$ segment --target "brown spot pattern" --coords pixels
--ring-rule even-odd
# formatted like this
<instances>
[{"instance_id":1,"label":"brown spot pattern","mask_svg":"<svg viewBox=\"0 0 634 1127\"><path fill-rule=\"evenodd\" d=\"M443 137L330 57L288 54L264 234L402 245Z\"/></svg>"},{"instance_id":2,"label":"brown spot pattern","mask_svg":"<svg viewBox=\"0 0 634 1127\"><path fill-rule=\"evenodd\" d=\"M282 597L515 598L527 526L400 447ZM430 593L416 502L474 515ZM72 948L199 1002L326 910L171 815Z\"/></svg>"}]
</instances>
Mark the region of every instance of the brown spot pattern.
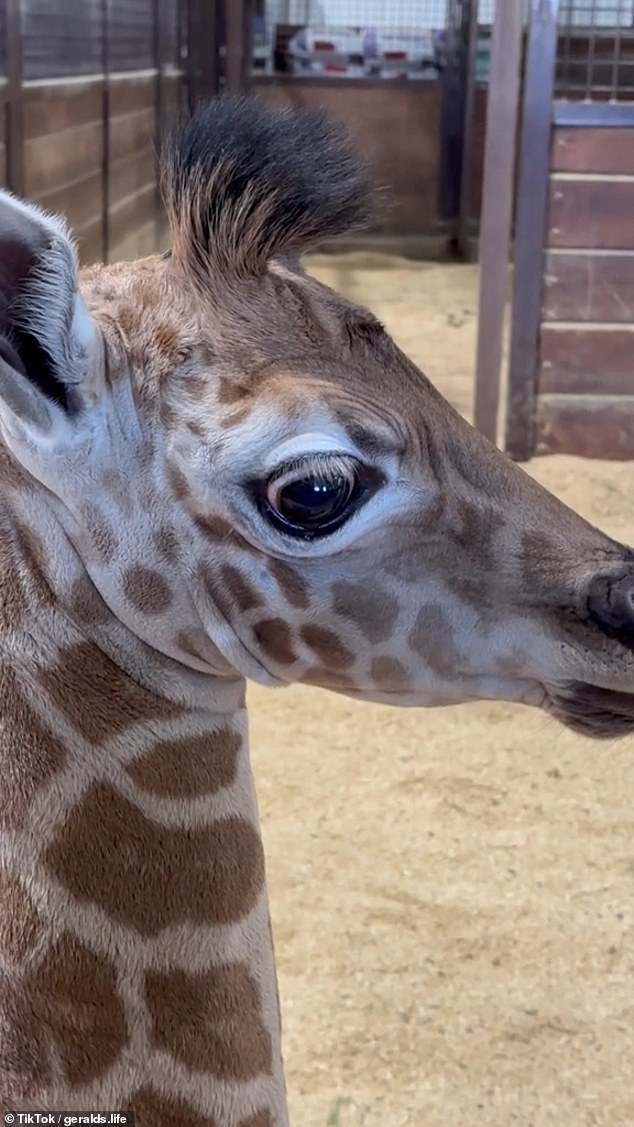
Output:
<instances>
[{"instance_id":1,"label":"brown spot pattern","mask_svg":"<svg viewBox=\"0 0 634 1127\"><path fill-rule=\"evenodd\" d=\"M135 1127L218 1127L216 1120L201 1115L183 1100L164 1095L147 1086L137 1091L129 1101L129 1110L135 1113Z\"/></svg>"},{"instance_id":2,"label":"brown spot pattern","mask_svg":"<svg viewBox=\"0 0 634 1127\"><path fill-rule=\"evenodd\" d=\"M15 548L4 528L0 528L0 573L2 577L0 584L0 624L5 628L10 630L18 625L24 612L28 610L29 603L28 592L28 577L24 577L16 559Z\"/></svg>"},{"instance_id":3,"label":"brown spot pattern","mask_svg":"<svg viewBox=\"0 0 634 1127\"><path fill-rule=\"evenodd\" d=\"M220 424L223 429L230 429L242 423L251 414L251 409L249 406L245 406L231 414L226 416L222 419Z\"/></svg>"},{"instance_id":4,"label":"brown spot pattern","mask_svg":"<svg viewBox=\"0 0 634 1127\"><path fill-rule=\"evenodd\" d=\"M118 994L114 967L107 960L91 951L70 935L65 935L51 947L44 959L26 981L25 987L31 1010L37 1017L52 1050L61 1062L67 1081L73 1086L87 1083L104 1074L119 1056L127 1040L127 1030L123 1004Z\"/></svg>"},{"instance_id":5,"label":"brown spot pattern","mask_svg":"<svg viewBox=\"0 0 634 1127\"><path fill-rule=\"evenodd\" d=\"M135 723L156 719L166 719L181 713L183 707L153 695L135 682L117 666L92 642L83 642L64 651L57 666L39 671L38 680L53 702L84 738L94 744L98 744L120 733Z\"/></svg>"},{"instance_id":6,"label":"brown spot pattern","mask_svg":"<svg viewBox=\"0 0 634 1127\"><path fill-rule=\"evenodd\" d=\"M253 552L257 550L235 530L229 522L218 516L204 516L198 515L195 519L195 524L205 536L209 540L215 545L221 544L234 546L246 551Z\"/></svg>"},{"instance_id":7,"label":"brown spot pattern","mask_svg":"<svg viewBox=\"0 0 634 1127\"><path fill-rule=\"evenodd\" d=\"M128 764L126 770L135 783L144 790L166 798L190 798L213 794L232 783L236 775L238 755L241 745L240 736L233 730L226 726L216 731L188 739L159 743L150 751Z\"/></svg>"},{"instance_id":8,"label":"brown spot pattern","mask_svg":"<svg viewBox=\"0 0 634 1127\"><path fill-rule=\"evenodd\" d=\"M249 582L239 569L231 565L223 565L221 569L221 580L226 590L241 612L245 612L262 606L262 600L259 594Z\"/></svg>"},{"instance_id":9,"label":"brown spot pattern","mask_svg":"<svg viewBox=\"0 0 634 1127\"><path fill-rule=\"evenodd\" d=\"M5 447L0 452L0 483L4 486L19 489L25 486L28 481L28 475Z\"/></svg>"},{"instance_id":10,"label":"brown spot pattern","mask_svg":"<svg viewBox=\"0 0 634 1127\"><path fill-rule=\"evenodd\" d=\"M390 637L399 613L399 605L396 598L373 582L369 585L354 583L346 581L339 581L334 584L332 590L334 612L353 622L369 641L375 644Z\"/></svg>"},{"instance_id":11,"label":"brown spot pattern","mask_svg":"<svg viewBox=\"0 0 634 1127\"><path fill-rule=\"evenodd\" d=\"M74 1087L88 1083L105 1074L120 1055L127 1040L127 1030L123 1005L117 993L115 970L110 964L66 933L49 949L43 961L18 984L9 976L0 973L0 1041L2 1048L0 1067L0 1107L6 1107L35 1095L37 1089L51 1082L61 1068L66 1082Z\"/></svg>"},{"instance_id":12,"label":"brown spot pattern","mask_svg":"<svg viewBox=\"0 0 634 1127\"><path fill-rule=\"evenodd\" d=\"M274 1127L273 1120L269 1111L265 1110L262 1110L249 1117L246 1119L242 1119L238 1125L238 1127Z\"/></svg>"},{"instance_id":13,"label":"brown spot pattern","mask_svg":"<svg viewBox=\"0 0 634 1127\"><path fill-rule=\"evenodd\" d=\"M187 479L182 471L172 463L168 463L167 468L167 476L173 494L176 500L181 501L185 499L189 496L189 485Z\"/></svg>"},{"instance_id":14,"label":"brown spot pattern","mask_svg":"<svg viewBox=\"0 0 634 1127\"><path fill-rule=\"evenodd\" d=\"M47 783L65 765L66 753L62 745L43 725L33 711L22 692L15 671L6 664L0 664L0 777L2 781L0 804L0 828L11 829L22 824L29 806L38 790Z\"/></svg>"},{"instance_id":15,"label":"brown spot pattern","mask_svg":"<svg viewBox=\"0 0 634 1127\"><path fill-rule=\"evenodd\" d=\"M70 594L69 609L81 622L87 625L100 625L108 622L111 617L111 613L87 574L74 582Z\"/></svg>"},{"instance_id":16,"label":"brown spot pattern","mask_svg":"<svg viewBox=\"0 0 634 1127\"><path fill-rule=\"evenodd\" d=\"M29 896L19 881L5 869L0 869L0 956L14 962L22 960L33 948L42 933L42 924L37 912Z\"/></svg>"},{"instance_id":17,"label":"brown spot pattern","mask_svg":"<svg viewBox=\"0 0 634 1127\"><path fill-rule=\"evenodd\" d=\"M187 655L209 664L216 665L226 665L225 659L202 629L195 630L179 632L175 640L177 648Z\"/></svg>"},{"instance_id":18,"label":"brown spot pattern","mask_svg":"<svg viewBox=\"0 0 634 1127\"><path fill-rule=\"evenodd\" d=\"M425 604L420 609L409 637L409 643L413 650L422 657L429 668L439 674L447 674L455 671L460 659L460 654L454 643L452 626L446 613L442 608L434 604Z\"/></svg>"},{"instance_id":19,"label":"brown spot pattern","mask_svg":"<svg viewBox=\"0 0 634 1127\"><path fill-rule=\"evenodd\" d=\"M263 1023L258 988L244 964L235 963L216 967L200 974L190 974L182 970L163 972L150 970L146 974L146 998L151 1017L153 1040L158 1047L169 1052L180 1062L194 1071L207 1073L224 1080L244 1081L272 1071L272 1050L270 1036Z\"/></svg>"},{"instance_id":20,"label":"brown spot pattern","mask_svg":"<svg viewBox=\"0 0 634 1127\"><path fill-rule=\"evenodd\" d=\"M118 547L118 540L108 522L97 506L91 503L82 506L80 513L89 536L92 548L102 563L108 563L113 559Z\"/></svg>"},{"instance_id":21,"label":"brown spot pattern","mask_svg":"<svg viewBox=\"0 0 634 1127\"><path fill-rule=\"evenodd\" d=\"M374 682L380 689L387 691L407 691L410 685L408 672L398 660L390 656L380 656L373 659L371 666L371 675Z\"/></svg>"},{"instance_id":22,"label":"brown spot pattern","mask_svg":"<svg viewBox=\"0 0 634 1127\"><path fill-rule=\"evenodd\" d=\"M299 680L304 683L329 689L343 691L352 691L359 688L357 684L346 674L340 671L331 669L324 668L320 666L312 666L305 670Z\"/></svg>"},{"instance_id":23,"label":"brown spot pattern","mask_svg":"<svg viewBox=\"0 0 634 1127\"><path fill-rule=\"evenodd\" d=\"M45 1032L41 1027L39 1014L33 1010L30 997L23 985L16 981L15 977L0 970L0 1044L2 1048L0 1059L0 1111L10 1108L31 1097L50 1079L50 1064L44 1042Z\"/></svg>"},{"instance_id":24,"label":"brown spot pattern","mask_svg":"<svg viewBox=\"0 0 634 1127\"><path fill-rule=\"evenodd\" d=\"M251 394L249 387L223 376L219 379L218 392L218 403L225 405L229 405L237 403Z\"/></svg>"},{"instance_id":25,"label":"brown spot pattern","mask_svg":"<svg viewBox=\"0 0 634 1127\"><path fill-rule=\"evenodd\" d=\"M177 535L174 529L168 525L161 525L152 537L154 545L162 558L171 563L178 561L180 557L180 547Z\"/></svg>"},{"instance_id":26,"label":"brown spot pattern","mask_svg":"<svg viewBox=\"0 0 634 1127\"><path fill-rule=\"evenodd\" d=\"M46 851L46 862L57 878L78 900L99 905L109 916L147 936L158 934L162 929L187 920L197 924L228 924L243 918L253 906L265 880L261 840L251 824L233 815L197 829L167 828L146 817L141 810L107 784L96 784L86 793Z\"/></svg>"},{"instance_id":27,"label":"brown spot pattern","mask_svg":"<svg viewBox=\"0 0 634 1127\"><path fill-rule=\"evenodd\" d=\"M291 630L287 623L278 618L261 621L254 625L253 632L256 641L261 650L270 658L277 663L283 665L290 665L298 659L293 647Z\"/></svg>"},{"instance_id":28,"label":"brown spot pattern","mask_svg":"<svg viewBox=\"0 0 634 1127\"><path fill-rule=\"evenodd\" d=\"M47 575L45 549L39 537L34 531L19 522L14 522L14 531L17 545L28 572L29 584L35 597L44 605L53 606L56 600Z\"/></svg>"},{"instance_id":29,"label":"brown spot pattern","mask_svg":"<svg viewBox=\"0 0 634 1127\"><path fill-rule=\"evenodd\" d=\"M141 613L147 616L152 616L163 613L170 605L172 601L172 593L167 583L159 572L141 565L135 565L125 571L122 582L124 592L129 603Z\"/></svg>"},{"instance_id":30,"label":"brown spot pattern","mask_svg":"<svg viewBox=\"0 0 634 1127\"><path fill-rule=\"evenodd\" d=\"M482 507L466 500L458 500L455 504L458 522L448 529L448 534L458 546L469 553L469 557L475 561L479 571L493 571L497 565L497 557L495 549L495 537L505 523L501 515L489 507Z\"/></svg>"},{"instance_id":31,"label":"brown spot pattern","mask_svg":"<svg viewBox=\"0 0 634 1127\"><path fill-rule=\"evenodd\" d=\"M299 609L307 609L309 605L308 585L296 569L280 559L273 558L269 562L269 569L282 593L290 605Z\"/></svg>"},{"instance_id":32,"label":"brown spot pattern","mask_svg":"<svg viewBox=\"0 0 634 1127\"><path fill-rule=\"evenodd\" d=\"M353 653L333 631L315 624L306 624L301 628L300 633L302 639L305 643L316 655L326 668L334 668L339 669L351 666L355 659Z\"/></svg>"}]
</instances>

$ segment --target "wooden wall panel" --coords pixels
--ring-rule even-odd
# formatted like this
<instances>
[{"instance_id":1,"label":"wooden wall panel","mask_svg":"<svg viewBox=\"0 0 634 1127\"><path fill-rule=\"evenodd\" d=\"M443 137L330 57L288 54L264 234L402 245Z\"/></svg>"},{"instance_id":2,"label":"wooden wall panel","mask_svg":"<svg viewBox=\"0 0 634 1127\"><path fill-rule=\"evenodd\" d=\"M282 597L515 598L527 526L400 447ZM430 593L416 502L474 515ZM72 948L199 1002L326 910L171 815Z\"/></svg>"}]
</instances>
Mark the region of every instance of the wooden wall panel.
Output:
<instances>
[{"instance_id":1,"label":"wooden wall panel","mask_svg":"<svg viewBox=\"0 0 634 1127\"><path fill-rule=\"evenodd\" d=\"M156 82L156 71L151 71L140 75L111 75L109 91L109 101L110 115L115 116L125 115L153 107L155 98Z\"/></svg>"},{"instance_id":2,"label":"wooden wall panel","mask_svg":"<svg viewBox=\"0 0 634 1127\"><path fill-rule=\"evenodd\" d=\"M7 123L7 107L4 99L5 87L5 83L0 79L0 186L5 186L7 182L6 151Z\"/></svg>"},{"instance_id":3,"label":"wooden wall panel","mask_svg":"<svg viewBox=\"0 0 634 1127\"><path fill-rule=\"evenodd\" d=\"M549 251L546 256L544 281L545 279L542 317L547 321L602 321L625 322L634 321L634 253L558 252Z\"/></svg>"},{"instance_id":4,"label":"wooden wall panel","mask_svg":"<svg viewBox=\"0 0 634 1127\"><path fill-rule=\"evenodd\" d=\"M552 160L551 165L552 171L567 172L619 174L634 174L634 130L619 128L558 127L553 132Z\"/></svg>"},{"instance_id":5,"label":"wooden wall panel","mask_svg":"<svg viewBox=\"0 0 634 1127\"><path fill-rule=\"evenodd\" d=\"M103 80L94 78L86 80L51 84L45 83L25 86L23 94L23 123L24 133L27 138L47 136L101 119L103 111Z\"/></svg>"},{"instance_id":6,"label":"wooden wall panel","mask_svg":"<svg viewBox=\"0 0 634 1127\"><path fill-rule=\"evenodd\" d=\"M111 203L115 203L126 197L137 194L156 182L157 167L156 156L153 147L147 146L140 151L117 161L112 162L110 169L109 186Z\"/></svg>"},{"instance_id":7,"label":"wooden wall panel","mask_svg":"<svg viewBox=\"0 0 634 1127\"><path fill-rule=\"evenodd\" d=\"M153 144L156 126L156 115L154 105L149 108L111 117L110 122L110 159L114 161L130 156L149 145Z\"/></svg>"},{"instance_id":8,"label":"wooden wall panel","mask_svg":"<svg viewBox=\"0 0 634 1127\"><path fill-rule=\"evenodd\" d=\"M9 180L14 188L47 207L67 217L78 239L83 262L101 259L109 250L111 258L148 253L165 244L164 222L158 198L156 146L166 119L182 108L189 83L181 69L181 43L187 43L187 0L80 0L66 0L56 5L47 0L30 0L22 6L22 53L16 37L11 54L12 66L8 79L0 78L0 185ZM5 7L0 0L0 76L5 62ZM11 128L12 169L7 168L7 137ZM102 37L106 27L108 31L107 50Z\"/></svg>"},{"instance_id":9,"label":"wooden wall panel","mask_svg":"<svg viewBox=\"0 0 634 1127\"><path fill-rule=\"evenodd\" d=\"M110 208L109 221L110 260L114 261L146 255L158 249L158 214L159 204L155 147L157 123L156 116L157 79L156 72L127 77L119 76L111 81L109 148L109 170L108 183Z\"/></svg>"},{"instance_id":10,"label":"wooden wall panel","mask_svg":"<svg viewBox=\"0 0 634 1127\"><path fill-rule=\"evenodd\" d=\"M102 17L101 0L66 0L62 3L53 3L49 0L30 0L22 5L23 70L25 79L37 79L100 73L102 67Z\"/></svg>"},{"instance_id":11,"label":"wooden wall panel","mask_svg":"<svg viewBox=\"0 0 634 1127\"><path fill-rule=\"evenodd\" d=\"M544 323L541 334L541 361L538 379L538 390L543 393L574 394L634 395L634 326L609 328L599 325L592 327L558 326Z\"/></svg>"},{"instance_id":12,"label":"wooden wall panel","mask_svg":"<svg viewBox=\"0 0 634 1127\"><path fill-rule=\"evenodd\" d=\"M114 72L152 67L154 61L154 45L153 38L154 16L154 0L109 0L109 45L110 69Z\"/></svg>"},{"instance_id":13,"label":"wooden wall panel","mask_svg":"<svg viewBox=\"0 0 634 1127\"><path fill-rule=\"evenodd\" d=\"M53 134L25 140L24 147L25 190L27 196L34 197L86 178L101 169L103 158L103 124L100 119Z\"/></svg>"},{"instance_id":14,"label":"wooden wall panel","mask_svg":"<svg viewBox=\"0 0 634 1127\"><path fill-rule=\"evenodd\" d=\"M269 104L317 106L324 108L347 125L360 148L370 160L378 183L385 185L389 209L377 228L383 233L393 235L420 235L433 233L439 226L438 208L440 132L440 90L438 86L409 82L368 82L304 81L300 84L264 79L253 83L258 95Z\"/></svg>"},{"instance_id":15,"label":"wooden wall panel","mask_svg":"<svg viewBox=\"0 0 634 1127\"><path fill-rule=\"evenodd\" d=\"M103 191L101 168L71 185L59 186L47 191L34 194L32 198L46 208L56 213L65 215L71 227L76 234L100 217L102 209Z\"/></svg>"},{"instance_id":16,"label":"wooden wall panel","mask_svg":"<svg viewBox=\"0 0 634 1127\"><path fill-rule=\"evenodd\" d=\"M139 229L152 223L156 226L156 187L154 182L137 193L123 198L120 202L112 203L110 210L110 241L113 248L125 241Z\"/></svg>"},{"instance_id":17,"label":"wooden wall panel","mask_svg":"<svg viewBox=\"0 0 634 1127\"><path fill-rule=\"evenodd\" d=\"M171 73L162 77L162 90L161 94L163 104L164 126L169 127L172 123L175 117L179 115L185 107L184 102L185 83L181 74Z\"/></svg>"},{"instance_id":18,"label":"wooden wall panel","mask_svg":"<svg viewBox=\"0 0 634 1127\"><path fill-rule=\"evenodd\" d=\"M551 247L618 249L634 249L634 179L606 179L601 177L573 178L552 177L550 187L550 205L547 244Z\"/></svg>"},{"instance_id":19,"label":"wooden wall panel","mask_svg":"<svg viewBox=\"0 0 634 1127\"><path fill-rule=\"evenodd\" d=\"M25 191L28 197L54 212L65 216L78 240L82 261L87 262L102 257L103 211L104 204L103 181L104 136L103 115L103 80L97 79L78 82L28 85L23 89L25 138L23 145Z\"/></svg>"},{"instance_id":20,"label":"wooden wall panel","mask_svg":"<svg viewBox=\"0 0 634 1127\"><path fill-rule=\"evenodd\" d=\"M570 395L544 395L537 398L536 425L536 454L567 453L593 458L607 458L622 460L634 460L634 395L610 398L603 395L592 396Z\"/></svg>"}]
</instances>

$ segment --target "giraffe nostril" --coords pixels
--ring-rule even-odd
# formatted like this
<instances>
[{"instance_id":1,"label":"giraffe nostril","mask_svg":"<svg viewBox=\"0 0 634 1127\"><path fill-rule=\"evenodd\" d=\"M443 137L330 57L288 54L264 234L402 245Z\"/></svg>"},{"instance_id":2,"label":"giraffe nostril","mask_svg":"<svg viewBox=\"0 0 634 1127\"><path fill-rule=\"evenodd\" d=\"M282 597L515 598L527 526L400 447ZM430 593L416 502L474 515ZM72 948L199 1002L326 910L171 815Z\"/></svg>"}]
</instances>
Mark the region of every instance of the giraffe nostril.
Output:
<instances>
[{"instance_id":1,"label":"giraffe nostril","mask_svg":"<svg viewBox=\"0 0 634 1127\"><path fill-rule=\"evenodd\" d=\"M588 595L588 608L593 619L607 632L616 636L629 639L634 635L634 574L617 578L603 575L597 577L591 582Z\"/></svg>"}]
</instances>

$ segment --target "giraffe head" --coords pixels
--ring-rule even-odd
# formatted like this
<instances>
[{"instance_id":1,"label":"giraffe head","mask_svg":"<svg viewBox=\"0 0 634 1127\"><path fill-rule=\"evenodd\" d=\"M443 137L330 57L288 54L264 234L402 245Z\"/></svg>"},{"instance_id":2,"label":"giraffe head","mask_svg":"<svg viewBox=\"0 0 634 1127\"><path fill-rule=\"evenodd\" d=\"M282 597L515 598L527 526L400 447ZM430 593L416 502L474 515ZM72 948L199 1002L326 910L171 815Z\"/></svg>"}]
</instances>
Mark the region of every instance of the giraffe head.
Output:
<instances>
[{"instance_id":1,"label":"giraffe head","mask_svg":"<svg viewBox=\"0 0 634 1127\"><path fill-rule=\"evenodd\" d=\"M32 486L45 486L52 510L113 614L148 643L194 669L247 676L268 684L311 683L365 698L405 705L435 705L480 698L516 700L546 708L583 732L611 735L634 729L634 554L586 524L473 431L396 346L377 319L302 273L297 256L315 241L367 221L372 197L367 176L338 129L314 112L272 113L249 101L220 100L202 110L175 139L164 161L164 189L174 245L171 255L78 273L72 241L60 223L4 194L0 199L1 287L0 422L5 443L4 472L18 461Z\"/></svg>"}]
</instances>

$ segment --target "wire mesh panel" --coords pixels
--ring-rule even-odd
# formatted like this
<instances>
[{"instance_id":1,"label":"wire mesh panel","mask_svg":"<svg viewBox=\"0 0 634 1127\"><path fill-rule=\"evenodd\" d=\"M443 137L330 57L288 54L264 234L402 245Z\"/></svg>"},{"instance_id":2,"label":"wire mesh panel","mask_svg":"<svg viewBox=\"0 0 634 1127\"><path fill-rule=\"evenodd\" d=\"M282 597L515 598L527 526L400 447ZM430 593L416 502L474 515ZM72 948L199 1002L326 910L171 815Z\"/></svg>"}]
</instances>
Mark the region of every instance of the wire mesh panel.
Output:
<instances>
[{"instance_id":1,"label":"wire mesh panel","mask_svg":"<svg viewBox=\"0 0 634 1127\"><path fill-rule=\"evenodd\" d=\"M25 80L76 75L88 75L98 73L102 68L102 13L100 0L68 0L63 4L53 4L48 0L23 0L22 11L23 70Z\"/></svg>"},{"instance_id":2,"label":"wire mesh panel","mask_svg":"<svg viewBox=\"0 0 634 1127\"><path fill-rule=\"evenodd\" d=\"M256 63L272 48L274 69L304 77L437 79L442 66L445 33L451 27L454 10L461 7L460 0L266 0L256 18Z\"/></svg>"},{"instance_id":3,"label":"wire mesh panel","mask_svg":"<svg viewBox=\"0 0 634 1127\"><path fill-rule=\"evenodd\" d=\"M275 22L305 23L314 26L347 27L371 25L385 27L415 27L444 28L447 18L448 0L289 0L269 0L266 6L269 18Z\"/></svg>"},{"instance_id":4,"label":"wire mesh panel","mask_svg":"<svg viewBox=\"0 0 634 1127\"><path fill-rule=\"evenodd\" d=\"M560 0L559 21L560 26L556 78L556 92L559 97L574 99L607 100L634 100L634 0Z\"/></svg>"},{"instance_id":5,"label":"wire mesh panel","mask_svg":"<svg viewBox=\"0 0 634 1127\"><path fill-rule=\"evenodd\" d=\"M109 8L110 68L115 72L149 68L154 65L155 60L153 36L154 22L154 0L110 0Z\"/></svg>"}]
</instances>

